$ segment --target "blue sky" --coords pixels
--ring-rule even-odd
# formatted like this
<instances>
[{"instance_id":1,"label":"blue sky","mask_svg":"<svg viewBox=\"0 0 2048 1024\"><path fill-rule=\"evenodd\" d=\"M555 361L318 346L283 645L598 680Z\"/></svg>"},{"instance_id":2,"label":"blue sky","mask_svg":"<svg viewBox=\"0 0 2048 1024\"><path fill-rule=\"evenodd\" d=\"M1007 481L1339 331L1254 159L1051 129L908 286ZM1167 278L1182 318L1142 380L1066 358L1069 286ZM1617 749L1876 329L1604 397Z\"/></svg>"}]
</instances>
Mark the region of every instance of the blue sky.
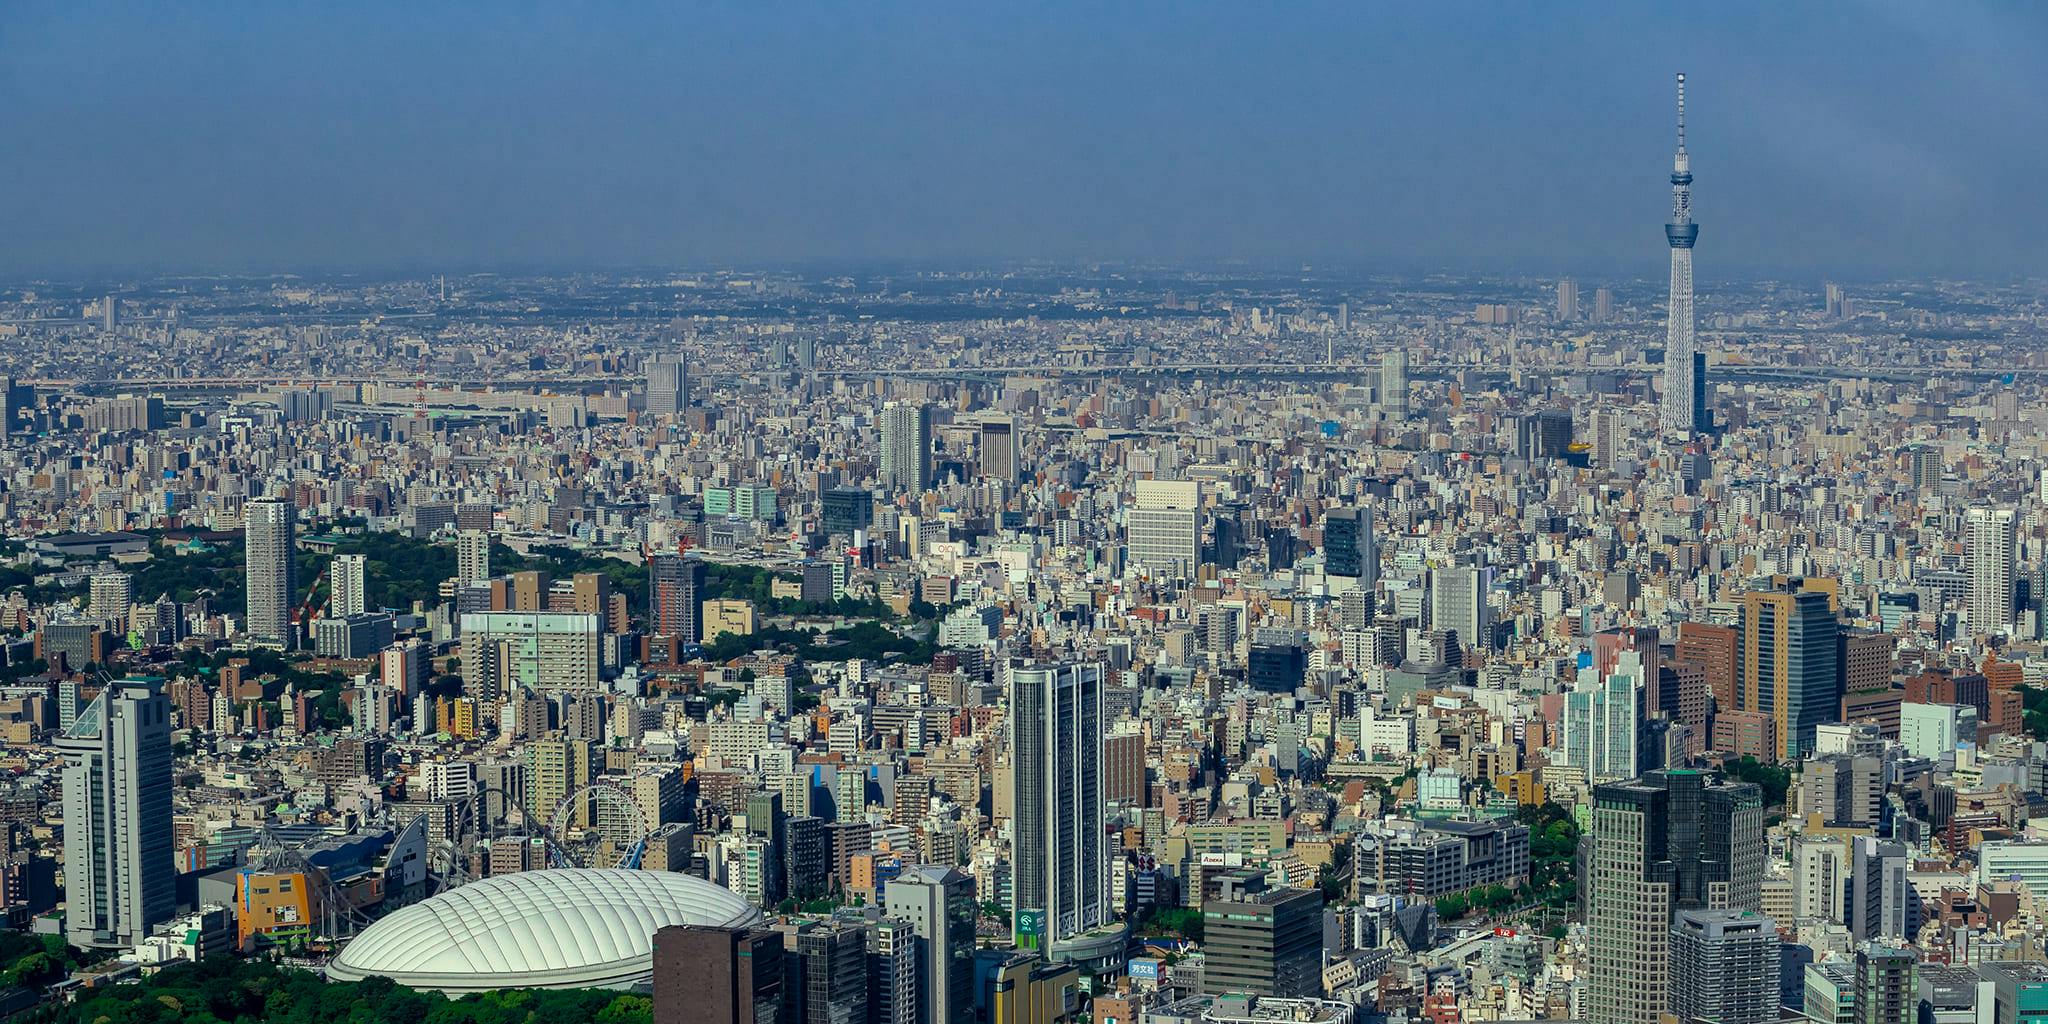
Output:
<instances>
[{"instance_id":1,"label":"blue sky","mask_svg":"<svg viewBox=\"0 0 2048 1024\"><path fill-rule=\"evenodd\" d=\"M1370 269L1549 274L1656 270L1664 260L1673 71L1688 72L1701 279L1762 275L2039 275L2048 223L2040 175L2048 165L2048 6L1994 4L756 4L221 3L186 5L14 2L0 8L2 270L43 275L129 267L192 270L563 268L898 260L939 264L1038 259L1351 264Z\"/></svg>"}]
</instances>

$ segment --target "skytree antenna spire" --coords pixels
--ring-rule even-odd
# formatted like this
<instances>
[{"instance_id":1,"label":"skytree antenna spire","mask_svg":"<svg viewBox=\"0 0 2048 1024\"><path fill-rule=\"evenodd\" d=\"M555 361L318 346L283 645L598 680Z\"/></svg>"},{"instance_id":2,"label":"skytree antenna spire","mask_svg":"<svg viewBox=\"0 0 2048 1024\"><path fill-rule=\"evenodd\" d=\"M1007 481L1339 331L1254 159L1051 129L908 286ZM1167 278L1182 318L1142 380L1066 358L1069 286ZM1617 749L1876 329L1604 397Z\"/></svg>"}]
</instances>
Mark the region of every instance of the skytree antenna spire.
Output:
<instances>
[{"instance_id":1,"label":"skytree antenna spire","mask_svg":"<svg viewBox=\"0 0 2048 1024\"><path fill-rule=\"evenodd\" d=\"M1688 437L1707 426L1703 386L1698 362L1694 319L1692 251L1698 231L1690 210L1690 187L1692 179L1685 142L1684 73L1677 74L1677 144L1671 178L1673 197L1671 221L1666 224L1667 241L1671 250L1671 269L1661 415L1664 431Z\"/></svg>"}]
</instances>

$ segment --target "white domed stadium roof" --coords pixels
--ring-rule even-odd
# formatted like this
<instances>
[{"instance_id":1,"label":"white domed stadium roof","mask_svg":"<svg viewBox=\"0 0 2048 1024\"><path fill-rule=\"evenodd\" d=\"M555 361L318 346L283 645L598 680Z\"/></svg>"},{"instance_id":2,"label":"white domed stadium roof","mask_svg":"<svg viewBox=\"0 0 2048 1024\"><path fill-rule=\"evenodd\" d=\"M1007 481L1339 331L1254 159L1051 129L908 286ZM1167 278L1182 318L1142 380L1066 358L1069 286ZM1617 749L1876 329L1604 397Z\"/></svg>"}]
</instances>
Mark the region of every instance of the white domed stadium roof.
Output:
<instances>
[{"instance_id":1,"label":"white domed stadium roof","mask_svg":"<svg viewBox=\"0 0 2048 1024\"><path fill-rule=\"evenodd\" d=\"M342 982L382 976L409 987L454 993L507 988L643 988L651 978L653 936L659 928L674 925L740 927L761 921L759 910L731 891L694 876L670 872L611 869L549 869L494 876L459 887L401 909L369 926L327 965L327 976Z\"/></svg>"}]
</instances>

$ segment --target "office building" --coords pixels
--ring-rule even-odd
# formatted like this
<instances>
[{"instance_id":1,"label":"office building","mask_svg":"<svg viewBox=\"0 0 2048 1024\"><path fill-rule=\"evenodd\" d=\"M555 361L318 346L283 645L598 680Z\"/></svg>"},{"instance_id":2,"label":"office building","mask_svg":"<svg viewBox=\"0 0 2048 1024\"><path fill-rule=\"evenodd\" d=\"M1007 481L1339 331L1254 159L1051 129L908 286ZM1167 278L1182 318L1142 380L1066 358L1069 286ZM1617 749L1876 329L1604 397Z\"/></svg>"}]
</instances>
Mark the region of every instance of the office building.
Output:
<instances>
[{"instance_id":1,"label":"office building","mask_svg":"<svg viewBox=\"0 0 2048 1024\"><path fill-rule=\"evenodd\" d=\"M1292 998L1313 997L1321 994L1323 900L1318 890L1284 887L1249 894L1227 880L1220 895L1202 902L1204 966L1202 976L1202 990L1208 994Z\"/></svg>"},{"instance_id":2,"label":"office building","mask_svg":"<svg viewBox=\"0 0 2048 1024\"><path fill-rule=\"evenodd\" d=\"M1110 904L1103 795L1103 666L1072 663L1055 665L1009 665L1011 762L1015 805L1013 870L1015 939L1020 948L1056 951L1064 941L1100 929L1115 920Z\"/></svg>"},{"instance_id":3,"label":"office building","mask_svg":"<svg viewBox=\"0 0 2048 1024\"><path fill-rule=\"evenodd\" d=\"M245 538L246 630L256 644L286 650L296 647L296 629L292 619L296 588L295 539L295 510L291 503L274 497L250 501L244 509Z\"/></svg>"},{"instance_id":4,"label":"office building","mask_svg":"<svg viewBox=\"0 0 2048 1024\"><path fill-rule=\"evenodd\" d=\"M1450 895L1493 884L1515 889L1530 873L1530 827L1505 820L1471 821L1456 819L1424 820L1418 827L1399 831L1380 842L1377 871L1387 890L1431 902Z\"/></svg>"},{"instance_id":5,"label":"office building","mask_svg":"<svg viewBox=\"0 0 2048 1024\"><path fill-rule=\"evenodd\" d=\"M647 362L646 401L646 413L654 417L676 417L682 415L689 406L687 356L679 353L672 356L659 356Z\"/></svg>"},{"instance_id":6,"label":"office building","mask_svg":"<svg viewBox=\"0 0 2048 1024\"><path fill-rule=\"evenodd\" d=\"M385 613L359 613L346 616L330 616L315 620L313 626L314 649L319 656L353 660L370 658L391 644L395 633L393 616Z\"/></svg>"},{"instance_id":7,"label":"office building","mask_svg":"<svg viewBox=\"0 0 2048 1024\"><path fill-rule=\"evenodd\" d=\"M1617 656L1613 669L1603 675L1598 664L1581 670L1576 686L1565 695L1564 746L1567 763L1584 771L1589 782L1615 782L1640 775L1644 754L1639 745L1643 731L1644 666L1641 652L1626 649Z\"/></svg>"},{"instance_id":8,"label":"office building","mask_svg":"<svg viewBox=\"0 0 2048 1024\"><path fill-rule=\"evenodd\" d=\"M986 420L980 426L980 443L982 475L988 479L1008 483L1016 481L1019 476L1018 446L1014 421L1006 418Z\"/></svg>"},{"instance_id":9,"label":"office building","mask_svg":"<svg viewBox=\"0 0 2048 1024\"><path fill-rule=\"evenodd\" d=\"M1670 929L1670 1012L1678 1021L1723 1024L1772 1024L1780 1019L1779 1003L1781 943L1773 921L1750 910L1693 910L1679 911Z\"/></svg>"},{"instance_id":10,"label":"office building","mask_svg":"<svg viewBox=\"0 0 2048 1024\"><path fill-rule=\"evenodd\" d=\"M1460 649L1490 650L1492 646L1492 614L1488 599L1491 583L1491 569L1479 566L1448 566L1430 571L1430 613L1433 630L1454 634Z\"/></svg>"},{"instance_id":11,"label":"office building","mask_svg":"<svg viewBox=\"0 0 2048 1024\"><path fill-rule=\"evenodd\" d=\"M1848 849L1850 867L1847 900L1847 924L1857 940L1901 943L1912 939L1919 907L1906 876L1911 864L1910 850L1905 844L1868 835L1852 837Z\"/></svg>"},{"instance_id":12,"label":"office building","mask_svg":"<svg viewBox=\"0 0 2048 1024\"><path fill-rule=\"evenodd\" d=\"M161 678L141 678L112 681L55 742L65 761L62 775L64 814L65 940L80 948L125 948L137 944L176 913L172 795L173 782L170 707Z\"/></svg>"},{"instance_id":13,"label":"office building","mask_svg":"<svg viewBox=\"0 0 2048 1024\"><path fill-rule=\"evenodd\" d=\"M879 463L879 479L884 489L894 492L922 493L932 487L932 426L930 408L921 404L902 402L891 402L884 406L881 417L881 443Z\"/></svg>"},{"instance_id":14,"label":"office building","mask_svg":"<svg viewBox=\"0 0 2048 1024\"><path fill-rule=\"evenodd\" d=\"M872 527L874 516L873 493L863 488L842 487L828 490L821 496L821 525L824 533L830 536L843 536L849 538Z\"/></svg>"},{"instance_id":15,"label":"office building","mask_svg":"<svg viewBox=\"0 0 2048 1024\"><path fill-rule=\"evenodd\" d=\"M1805 965L1803 971L1803 999L1799 1007L1807 1020L1819 1024L1855 1024L1855 964L1846 957Z\"/></svg>"},{"instance_id":16,"label":"office building","mask_svg":"<svg viewBox=\"0 0 2048 1024\"><path fill-rule=\"evenodd\" d=\"M866 941L863 928L841 923L798 922L776 926L783 936L785 969L784 1019L806 1024L865 1024L869 1019L869 986Z\"/></svg>"},{"instance_id":17,"label":"office building","mask_svg":"<svg viewBox=\"0 0 2048 1024\"><path fill-rule=\"evenodd\" d=\"M1657 771L1631 781L1594 787L1589 867L1584 873L1590 973L1585 1014L1590 1024L1634 1024L1654 1020L1667 1009L1671 926L1675 912L1685 909L1759 909L1764 869L1763 811L1760 792L1754 784L1722 782L1692 770Z\"/></svg>"},{"instance_id":18,"label":"office building","mask_svg":"<svg viewBox=\"0 0 2048 1024\"><path fill-rule=\"evenodd\" d=\"M1076 965L1048 963L1032 953L991 948L977 953L975 976L975 1020L989 1024L1052 1024L1077 1019L1081 994L1088 990Z\"/></svg>"},{"instance_id":19,"label":"office building","mask_svg":"<svg viewBox=\"0 0 2048 1024\"><path fill-rule=\"evenodd\" d=\"M656 1024L787 1024L795 1014L785 1015L785 956L782 933L762 927L671 926L659 929L653 937L653 1019Z\"/></svg>"},{"instance_id":20,"label":"office building","mask_svg":"<svg viewBox=\"0 0 2048 1024\"><path fill-rule=\"evenodd\" d=\"M1976 707L1965 704L1906 703L1899 704L1899 741L1909 754L1951 766L1955 765L1958 744L1975 743L1978 723Z\"/></svg>"},{"instance_id":21,"label":"office building","mask_svg":"<svg viewBox=\"0 0 2048 1024\"><path fill-rule=\"evenodd\" d=\"M2048 1019L2048 966L2033 960L1984 961L1975 965L1975 973L1991 986L1992 1012L1988 1018L1996 1024L2029 1024ZM1983 1007L1981 997L1977 1007L1981 1020Z\"/></svg>"},{"instance_id":22,"label":"office building","mask_svg":"<svg viewBox=\"0 0 2048 1024\"><path fill-rule=\"evenodd\" d=\"M1138 480L1135 485L1133 502L1124 512L1127 555L1130 566L1156 576L1191 578L1199 561L1199 524L1201 489L1197 481Z\"/></svg>"},{"instance_id":23,"label":"office building","mask_svg":"<svg viewBox=\"0 0 2048 1024\"><path fill-rule=\"evenodd\" d=\"M654 635L675 637L683 644L703 642L702 603L706 596L707 569L705 563L678 555L656 555L650 565L648 602L650 629Z\"/></svg>"},{"instance_id":24,"label":"office building","mask_svg":"<svg viewBox=\"0 0 2048 1024\"><path fill-rule=\"evenodd\" d=\"M1792 579L1780 589L1753 591L1742 594L1738 709L1763 715L1772 725L1772 743L1778 760L1797 759L1812 749L1816 726L1839 718L1841 699L1838 669L1840 626L1827 593L1805 587L1802 580Z\"/></svg>"},{"instance_id":25,"label":"office building","mask_svg":"<svg viewBox=\"0 0 2048 1024\"><path fill-rule=\"evenodd\" d=\"M826 833L826 822L821 818L807 814L797 814L785 818L782 825L781 859L785 874L784 890L788 896L801 900L813 900L827 892L831 865Z\"/></svg>"},{"instance_id":26,"label":"office building","mask_svg":"<svg viewBox=\"0 0 2048 1024\"><path fill-rule=\"evenodd\" d=\"M886 915L907 922L916 938L917 958L918 1024L951 1024L972 1019L975 924L978 911L974 880L956 869L937 865L912 865L887 883L883 896Z\"/></svg>"},{"instance_id":27,"label":"office building","mask_svg":"<svg viewBox=\"0 0 2048 1024\"><path fill-rule=\"evenodd\" d=\"M1331 509L1326 515L1323 536L1326 574L1354 581L1355 587L1370 591L1377 584L1379 556L1370 508Z\"/></svg>"},{"instance_id":28,"label":"office building","mask_svg":"<svg viewBox=\"0 0 2048 1024\"><path fill-rule=\"evenodd\" d=\"M1408 354L1405 349L1395 347L1383 353L1380 362L1378 388L1378 409L1383 418L1395 421L1407 420L1409 410L1409 375Z\"/></svg>"},{"instance_id":29,"label":"office building","mask_svg":"<svg viewBox=\"0 0 2048 1024\"><path fill-rule=\"evenodd\" d=\"M867 956L869 1021L873 1024L917 1024L921 1012L918 1003L918 941L914 930L908 922L895 918L884 917L866 922L864 930Z\"/></svg>"},{"instance_id":30,"label":"office building","mask_svg":"<svg viewBox=\"0 0 2048 1024\"><path fill-rule=\"evenodd\" d=\"M1967 622L1970 632L1981 635L2007 633L2015 623L2015 564L2016 514L2012 509L1973 508L1967 511L1965 522L1968 571L1967 598Z\"/></svg>"},{"instance_id":31,"label":"office building","mask_svg":"<svg viewBox=\"0 0 2048 1024\"><path fill-rule=\"evenodd\" d=\"M328 603L328 615L336 619L362 614L368 610L366 590L367 584L367 556L362 554L340 554L333 557L329 572L330 599Z\"/></svg>"}]
</instances>

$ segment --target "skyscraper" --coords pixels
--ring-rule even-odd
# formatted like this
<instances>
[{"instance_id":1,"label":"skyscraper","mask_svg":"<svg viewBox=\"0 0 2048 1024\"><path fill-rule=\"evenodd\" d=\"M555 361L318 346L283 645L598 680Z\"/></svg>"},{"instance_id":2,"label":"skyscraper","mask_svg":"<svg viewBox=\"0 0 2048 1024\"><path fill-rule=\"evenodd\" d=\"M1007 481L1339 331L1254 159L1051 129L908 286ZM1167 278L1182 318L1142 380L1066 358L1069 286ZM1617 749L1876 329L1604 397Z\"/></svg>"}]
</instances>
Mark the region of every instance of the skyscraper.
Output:
<instances>
[{"instance_id":1,"label":"skyscraper","mask_svg":"<svg viewBox=\"0 0 2048 1024\"><path fill-rule=\"evenodd\" d=\"M126 623L134 597L132 577L128 573L108 572L95 574L90 578L88 616L96 622L103 623L116 620Z\"/></svg>"},{"instance_id":2,"label":"skyscraper","mask_svg":"<svg viewBox=\"0 0 2048 1024\"><path fill-rule=\"evenodd\" d=\"M873 1024L916 1024L920 1011L917 1001L917 937L908 922L895 918L886 917L867 923L866 932L869 1020Z\"/></svg>"},{"instance_id":3,"label":"skyscraper","mask_svg":"<svg viewBox=\"0 0 2048 1024\"><path fill-rule=\"evenodd\" d=\"M798 922L776 926L784 937L786 971L785 999L790 1005L786 1008L785 1019L807 1024L866 1024L869 1013L866 939L862 928L840 923Z\"/></svg>"},{"instance_id":4,"label":"skyscraper","mask_svg":"<svg viewBox=\"0 0 2048 1024\"><path fill-rule=\"evenodd\" d=\"M879 474L882 485L889 490L919 493L929 489L932 483L931 444L931 416L929 407L917 403L891 402L884 407L881 419L881 442Z\"/></svg>"},{"instance_id":5,"label":"skyscraper","mask_svg":"<svg viewBox=\"0 0 2048 1024\"><path fill-rule=\"evenodd\" d=\"M1354 580L1357 587L1369 590L1376 584L1378 573L1378 553L1370 508L1333 509L1326 514L1324 533L1325 571L1328 575Z\"/></svg>"},{"instance_id":6,"label":"skyscraper","mask_svg":"<svg viewBox=\"0 0 2048 1024\"><path fill-rule=\"evenodd\" d=\"M2016 515L2012 509L1971 508L1966 513L1966 552L1968 563L1967 600L1968 628L1974 634L1991 634L2009 630L2015 619L2015 563Z\"/></svg>"},{"instance_id":7,"label":"skyscraper","mask_svg":"<svg viewBox=\"0 0 2048 1024\"><path fill-rule=\"evenodd\" d=\"M1111 923L1103 799L1102 665L1068 663L1056 665L1011 664L1009 670L1011 760L1013 775L1015 849L1013 857L1014 926L1018 947L1054 950L1064 941Z\"/></svg>"},{"instance_id":8,"label":"skyscraper","mask_svg":"<svg viewBox=\"0 0 2048 1024\"><path fill-rule=\"evenodd\" d=\"M104 297L101 302L102 326L104 331L111 333L117 331L119 324L119 299L110 293Z\"/></svg>"},{"instance_id":9,"label":"skyscraper","mask_svg":"<svg viewBox=\"0 0 2048 1024\"><path fill-rule=\"evenodd\" d=\"M1291 998L1315 997L1321 994L1323 900L1319 890L1284 888L1239 895L1227 880L1224 895L1203 902L1205 968L1202 975L1202 989L1209 994Z\"/></svg>"},{"instance_id":10,"label":"skyscraper","mask_svg":"<svg viewBox=\"0 0 2048 1024\"><path fill-rule=\"evenodd\" d=\"M1576 282L1569 278L1564 278L1557 284L1557 297L1556 310L1558 319L1563 321L1576 320L1579 314L1579 294Z\"/></svg>"},{"instance_id":11,"label":"skyscraper","mask_svg":"<svg viewBox=\"0 0 2048 1024\"><path fill-rule=\"evenodd\" d=\"M917 942L918 1024L953 1024L973 1019L973 975L977 908L974 879L953 868L936 865L915 865L907 868L884 889L884 903L887 916L908 922Z\"/></svg>"},{"instance_id":12,"label":"skyscraper","mask_svg":"<svg viewBox=\"0 0 2048 1024\"><path fill-rule=\"evenodd\" d=\"M481 530L465 530L458 533L457 544L457 581L461 585L484 583L490 579L490 534Z\"/></svg>"},{"instance_id":13,"label":"skyscraper","mask_svg":"<svg viewBox=\"0 0 2048 1024\"><path fill-rule=\"evenodd\" d=\"M1865 835L1852 837L1849 849L1848 925L1857 940L1904 942L1911 938L1910 927L1917 908L1907 876L1911 854L1906 844Z\"/></svg>"},{"instance_id":14,"label":"skyscraper","mask_svg":"<svg viewBox=\"0 0 2048 1024\"><path fill-rule=\"evenodd\" d=\"M1610 288L1596 288L1594 299L1593 319L1597 322L1607 322L1611 320L1613 315L1613 294Z\"/></svg>"},{"instance_id":15,"label":"skyscraper","mask_svg":"<svg viewBox=\"0 0 2048 1024\"><path fill-rule=\"evenodd\" d=\"M1608 782L1636 777L1642 754L1638 746L1643 723L1644 683L1644 661L1639 651L1623 650L1612 669L1603 674L1598 666L1581 669L1576 687L1565 695L1564 748L1569 764L1584 771L1589 782Z\"/></svg>"},{"instance_id":16,"label":"skyscraper","mask_svg":"<svg viewBox=\"0 0 2048 1024\"><path fill-rule=\"evenodd\" d=\"M1379 409L1383 417L1394 420L1405 420L1408 415L1409 398L1408 355L1406 350L1396 347L1383 353L1379 370L1378 401Z\"/></svg>"},{"instance_id":17,"label":"skyscraper","mask_svg":"<svg viewBox=\"0 0 2048 1024\"><path fill-rule=\"evenodd\" d=\"M1699 232L1690 210L1690 186L1692 181L1684 131L1684 74L1677 75L1678 100L1677 105L1678 142L1671 178L1673 189L1672 219L1665 227L1671 254L1667 336L1664 358L1664 377L1661 407L1664 430L1669 433L1690 435L1698 428L1695 417L1699 383L1696 377L1692 250Z\"/></svg>"},{"instance_id":18,"label":"skyscraper","mask_svg":"<svg viewBox=\"0 0 2048 1024\"><path fill-rule=\"evenodd\" d=\"M364 613L367 609L366 586L367 557L362 554L339 554L334 557L330 572L330 596L328 616L338 618Z\"/></svg>"},{"instance_id":19,"label":"skyscraper","mask_svg":"<svg viewBox=\"0 0 2048 1024\"><path fill-rule=\"evenodd\" d=\"M1200 483L1196 481L1140 480L1135 483L1133 504L1124 512L1127 554L1130 565L1161 576L1192 577L1199 560Z\"/></svg>"},{"instance_id":20,"label":"skyscraper","mask_svg":"<svg viewBox=\"0 0 2048 1024\"><path fill-rule=\"evenodd\" d=\"M1750 910L1680 910L1671 928L1670 1013L1679 1021L1710 1021L1716 1024L1766 1024L1779 1020L1781 943L1773 921Z\"/></svg>"},{"instance_id":21,"label":"skyscraper","mask_svg":"<svg viewBox=\"0 0 2048 1024\"><path fill-rule=\"evenodd\" d=\"M672 356L657 356L647 363L646 408L648 415L658 417L670 417L682 414L688 408L688 371L687 356L679 353Z\"/></svg>"},{"instance_id":22,"label":"skyscraper","mask_svg":"<svg viewBox=\"0 0 2048 1024\"><path fill-rule=\"evenodd\" d=\"M1014 422L1006 418L983 421L980 429L981 465L983 477L1008 483L1013 482L1018 478L1018 455Z\"/></svg>"},{"instance_id":23,"label":"skyscraper","mask_svg":"<svg viewBox=\"0 0 2048 1024\"><path fill-rule=\"evenodd\" d=\"M1597 786L1594 791L1589 869L1586 873L1589 970L1586 1019L1592 1024L1635 1024L1655 1020L1667 1010L1672 916L1680 909L1756 909L1760 903L1765 851L1760 790L1753 784L1720 782L1694 770L1656 771L1631 781Z\"/></svg>"},{"instance_id":24,"label":"skyscraper","mask_svg":"<svg viewBox=\"0 0 2048 1024\"><path fill-rule=\"evenodd\" d=\"M244 515L247 619L246 630L257 644L289 650L296 645L291 616L296 592L294 546L295 510L287 500L266 497L248 503Z\"/></svg>"},{"instance_id":25,"label":"skyscraper","mask_svg":"<svg viewBox=\"0 0 2048 1024\"><path fill-rule=\"evenodd\" d=\"M674 636L684 643L700 643L703 635L702 604L706 583L707 568L703 562L676 555L656 555L652 562L649 575L649 602L650 622L654 635Z\"/></svg>"},{"instance_id":26,"label":"skyscraper","mask_svg":"<svg viewBox=\"0 0 2048 1024\"><path fill-rule=\"evenodd\" d=\"M1742 594L1738 710L1763 714L1773 723L1774 745L1778 759L1798 759L1812 749L1816 727L1839 717L1840 700L1838 667L1840 626L1827 593L1805 588L1803 580L1791 579L1780 589L1753 591Z\"/></svg>"},{"instance_id":27,"label":"skyscraper","mask_svg":"<svg viewBox=\"0 0 2048 1024\"><path fill-rule=\"evenodd\" d=\"M113 681L55 743L66 759L62 775L65 830L66 940L77 947L128 947L140 941L176 912L172 811L172 757L168 703L160 678Z\"/></svg>"},{"instance_id":28,"label":"skyscraper","mask_svg":"<svg viewBox=\"0 0 2048 1024\"><path fill-rule=\"evenodd\" d=\"M1491 575L1490 569L1478 566L1448 566L1430 571L1430 607L1433 629L1455 632L1460 649L1491 650L1491 610L1488 604Z\"/></svg>"}]
</instances>

